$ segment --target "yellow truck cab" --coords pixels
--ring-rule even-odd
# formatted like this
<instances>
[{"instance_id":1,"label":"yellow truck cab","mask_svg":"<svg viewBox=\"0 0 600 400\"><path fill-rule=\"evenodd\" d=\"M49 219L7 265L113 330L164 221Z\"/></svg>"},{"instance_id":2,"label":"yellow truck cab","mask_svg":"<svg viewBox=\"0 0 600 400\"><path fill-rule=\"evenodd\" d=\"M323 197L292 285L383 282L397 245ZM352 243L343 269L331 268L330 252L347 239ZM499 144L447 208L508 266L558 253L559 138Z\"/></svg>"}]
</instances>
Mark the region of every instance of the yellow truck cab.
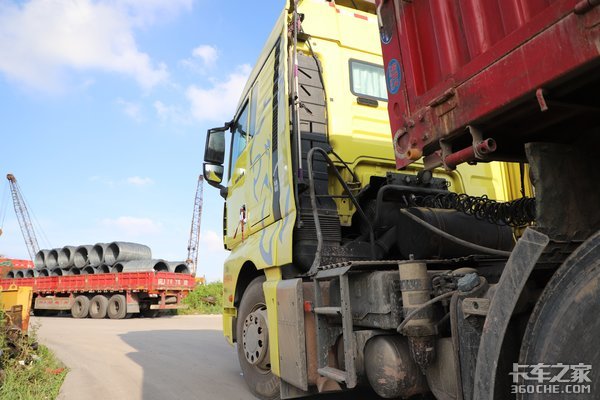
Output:
<instances>
[{"instance_id":1,"label":"yellow truck cab","mask_svg":"<svg viewBox=\"0 0 600 400\"><path fill-rule=\"evenodd\" d=\"M389 302L389 298L398 295L398 280L398 260L430 260L442 270L476 266L478 254L502 256L514 246L511 227L493 220L497 215L475 215L469 205L519 197L521 187L511 179L519 170L506 164L480 164L449 172L443 170L423 171L418 163L397 172L387 112L387 84L382 64L375 1L360 0L346 1L304 0L289 4L280 15L249 78L230 123L208 131L205 150L204 177L224 197L223 234L225 248L231 252L224 265L224 292L223 331L230 344L236 343L241 367L250 389L257 397L269 399L298 397L319 392L352 389L364 375L373 380L363 365L355 365L371 338L383 332L396 334L403 307ZM476 245L471 247L440 236L412 221L417 217L438 229ZM493 269L502 263L486 261ZM418 240L431 236L425 244Z\"/></svg>"}]
</instances>

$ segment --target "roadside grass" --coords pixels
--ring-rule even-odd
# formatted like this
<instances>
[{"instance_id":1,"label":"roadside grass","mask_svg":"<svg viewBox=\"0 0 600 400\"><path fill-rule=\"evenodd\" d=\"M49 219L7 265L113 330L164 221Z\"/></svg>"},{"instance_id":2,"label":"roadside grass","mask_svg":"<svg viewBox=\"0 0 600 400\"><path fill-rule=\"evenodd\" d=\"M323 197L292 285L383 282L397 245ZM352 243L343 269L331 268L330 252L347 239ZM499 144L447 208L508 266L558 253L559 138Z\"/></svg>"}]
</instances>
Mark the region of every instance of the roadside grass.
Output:
<instances>
[{"instance_id":1,"label":"roadside grass","mask_svg":"<svg viewBox=\"0 0 600 400\"><path fill-rule=\"evenodd\" d=\"M6 329L1 325L0 330L0 345L3 351L0 361L0 365L4 373L3 379L0 383L0 400L54 400L58 395L61 386L68 371L47 347L36 343L35 334L35 328L31 330L29 337L19 337L10 341L6 336ZM20 361L26 365L20 365Z\"/></svg>"},{"instance_id":2,"label":"roadside grass","mask_svg":"<svg viewBox=\"0 0 600 400\"><path fill-rule=\"evenodd\" d=\"M223 307L222 297L223 293L223 286L222 282L215 282L202 285L199 285L182 301L189 306L187 309L183 309L177 310L179 315L200 314L221 314Z\"/></svg>"}]
</instances>

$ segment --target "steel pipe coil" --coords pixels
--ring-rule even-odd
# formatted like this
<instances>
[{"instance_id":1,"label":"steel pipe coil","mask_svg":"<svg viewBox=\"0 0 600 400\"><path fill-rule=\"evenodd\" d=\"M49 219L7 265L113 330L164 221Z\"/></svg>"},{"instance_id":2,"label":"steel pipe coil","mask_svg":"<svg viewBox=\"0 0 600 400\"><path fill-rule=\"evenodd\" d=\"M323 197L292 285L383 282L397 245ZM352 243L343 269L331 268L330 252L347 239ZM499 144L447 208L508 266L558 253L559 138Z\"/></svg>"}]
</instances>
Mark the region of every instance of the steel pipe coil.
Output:
<instances>
[{"instance_id":1,"label":"steel pipe coil","mask_svg":"<svg viewBox=\"0 0 600 400\"><path fill-rule=\"evenodd\" d=\"M47 268L43 268L39 270L38 271L38 276L41 277L45 277L50 276L50 270Z\"/></svg>"},{"instance_id":2,"label":"steel pipe coil","mask_svg":"<svg viewBox=\"0 0 600 400\"><path fill-rule=\"evenodd\" d=\"M89 264L89 254L93 247L93 245L83 245L77 247L75 252L74 259L74 266L81 269Z\"/></svg>"},{"instance_id":3,"label":"steel pipe coil","mask_svg":"<svg viewBox=\"0 0 600 400\"><path fill-rule=\"evenodd\" d=\"M170 262L168 263L170 272L186 274L190 274L192 272L191 271L188 265L184 262Z\"/></svg>"},{"instance_id":4,"label":"steel pipe coil","mask_svg":"<svg viewBox=\"0 0 600 400\"><path fill-rule=\"evenodd\" d=\"M118 262L121 262L137 260L151 260L152 257L151 250L148 246L136 243L126 242L111 242L108 246L104 254L104 262L111 265Z\"/></svg>"},{"instance_id":5,"label":"steel pipe coil","mask_svg":"<svg viewBox=\"0 0 600 400\"><path fill-rule=\"evenodd\" d=\"M52 269L58 267L58 252L61 250L57 248L53 249L51 249L46 257L45 262L46 267Z\"/></svg>"},{"instance_id":6,"label":"steel pipe coil","mask_svg":"<svg viewBox=\"0 0 600 400\"><path fill-rule=\"evenodd\" d=\"M95 272L96 274L109 273L110 273L110 267L108 264L104 263L103 263L99 265L95 267L94 266Z\"/></svg>"},{"instance_id":7,"label":"steel pipe coil","mask_svg":"<svg viewBox=\"0 0 600 400\"><path fill-rule=\"evenodd\" d=\"M75 246L65 246L59 250L58 255L58 264L59 268L68 269L74 266L74 259L76 248Z\"/></svg>"},{"instance_id":8,"label":"steel pipe coil","mask_svg":"<svg viewBox=\"0 0 600 400\"><path fill-rule=\"evenodd\" d=\"M57 267L56 268L50 269L50 276L63 276L63 270L61 268Z\"/></svg>"},{"instance_id":9,"label":"steel pipe coil","mask_svg":"<svg viewBox=\"0 0 600 400\"><path fill-rule=\"evenodd\" d=\"M122 272L145 272L149 271L164 272L169 272L169 264L167 261L160 259L156 260L134 260L122 262L118 262L113 265L111 272L115 273Z\"/></svg>"},{"instance_id":10,"label":"steel pipe coil","mask_svg":"<svg viewBox=\"0 0 600 400\"><path fill-rule=\"evenodd\" d=\"M39 250L36 254L34 258L34 263L35 269L39 270L43 268L45 268L46 258L50 250L44 250Z\"/></svg>"},{"instance_id":11,"label":"steel pipe coil","mask_svg":"<svg viewBox=\"0 0 600 400\"><path fill-rule=\"evenodd\" d=\"M91 250L88 255L89 263L92 265L98 265L98 266L104 263L105 252L109 244L107 243L96 243Z\"/></svg>"},{"instance_id":12,"label":"steel pipe coil","mask_svg":"<svg viewBox=\"0 0 600 400\"><path fill-rule=\"evenodd\" d=\"M15 270L14 277L17 278L24 278L24 271L22 270L17 270L16 272Z\"/></svg>"},{"instance_id":13,"label":"steel pipe coil","mask_svg":"<svg viewBox=\"0 0 600 400\"><path fill-rule=\"evenodd\" d=\"M27 278L32 278L37 277L37 271L32 269L26 269L28 270L24 270L24 277Z\"/></svg>"},{"instance_id":14,"label":"steel pipe coil","mask_svg":"<svg viewBox=\"0 0 600 400\"><path fill-rule=\"evenodd\" d=\"M96 271L95 267L89 265L80 269L80 273L81 275L94 274L96 273Z\"/></svg>"},{"instance_id":15,"label":"steel pipe coil","mask_svg":"<svg viewBox=\"0 0 600 400\"><path fill-rule=\"evenodd\" d=\"M15 271L13 270L9 271L8 271L5 277L7 279L11 279L15 278Z\"/></svg>"}]
</instances>

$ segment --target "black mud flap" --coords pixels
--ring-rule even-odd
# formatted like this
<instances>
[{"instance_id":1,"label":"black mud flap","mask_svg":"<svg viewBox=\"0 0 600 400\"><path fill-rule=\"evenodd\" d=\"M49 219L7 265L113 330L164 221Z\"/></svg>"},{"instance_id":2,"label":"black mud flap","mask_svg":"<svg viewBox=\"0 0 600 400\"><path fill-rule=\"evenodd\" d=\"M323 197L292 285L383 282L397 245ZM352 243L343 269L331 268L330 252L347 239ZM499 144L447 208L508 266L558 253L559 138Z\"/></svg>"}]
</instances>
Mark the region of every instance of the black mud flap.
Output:
<instances>
[{"instance_id":1,"label":"black mud flap","mask_svg":"<svg viewBox=\"0 0 600 400\"><path fill-rule=\"evenodd\" d=\"M499 282L484 324L482 335L478 352L474 383L473 400L494 400L495 379L500 357L504 337L517 302L522 291L539 258L549 242L549 237L528 227L517 243L508 260Z\"/></svg>"}]
</instances>

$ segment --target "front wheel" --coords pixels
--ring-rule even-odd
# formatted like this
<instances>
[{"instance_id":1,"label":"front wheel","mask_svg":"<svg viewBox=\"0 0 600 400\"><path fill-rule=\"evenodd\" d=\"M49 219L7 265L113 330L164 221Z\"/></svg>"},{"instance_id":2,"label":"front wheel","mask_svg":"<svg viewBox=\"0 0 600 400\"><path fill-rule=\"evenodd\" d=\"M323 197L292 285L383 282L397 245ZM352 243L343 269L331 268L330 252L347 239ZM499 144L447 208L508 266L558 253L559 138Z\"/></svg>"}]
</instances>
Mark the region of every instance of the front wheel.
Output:
<instances>
[{"instance_id":1,"label":"front wheel","mask_svg":"<svg viewBox=\"0 0 600 400\"><path fill-rule=\"evenodd\" d=\"M280 393L280 380L271 370L269 351L268 322L266 304L262 285L266 278L257 276L248 286L242 297L238 311L236 333L238 357L245 381L254 395L261 399L268 400L279 399Z\"/></svg>"}]
</instances>

